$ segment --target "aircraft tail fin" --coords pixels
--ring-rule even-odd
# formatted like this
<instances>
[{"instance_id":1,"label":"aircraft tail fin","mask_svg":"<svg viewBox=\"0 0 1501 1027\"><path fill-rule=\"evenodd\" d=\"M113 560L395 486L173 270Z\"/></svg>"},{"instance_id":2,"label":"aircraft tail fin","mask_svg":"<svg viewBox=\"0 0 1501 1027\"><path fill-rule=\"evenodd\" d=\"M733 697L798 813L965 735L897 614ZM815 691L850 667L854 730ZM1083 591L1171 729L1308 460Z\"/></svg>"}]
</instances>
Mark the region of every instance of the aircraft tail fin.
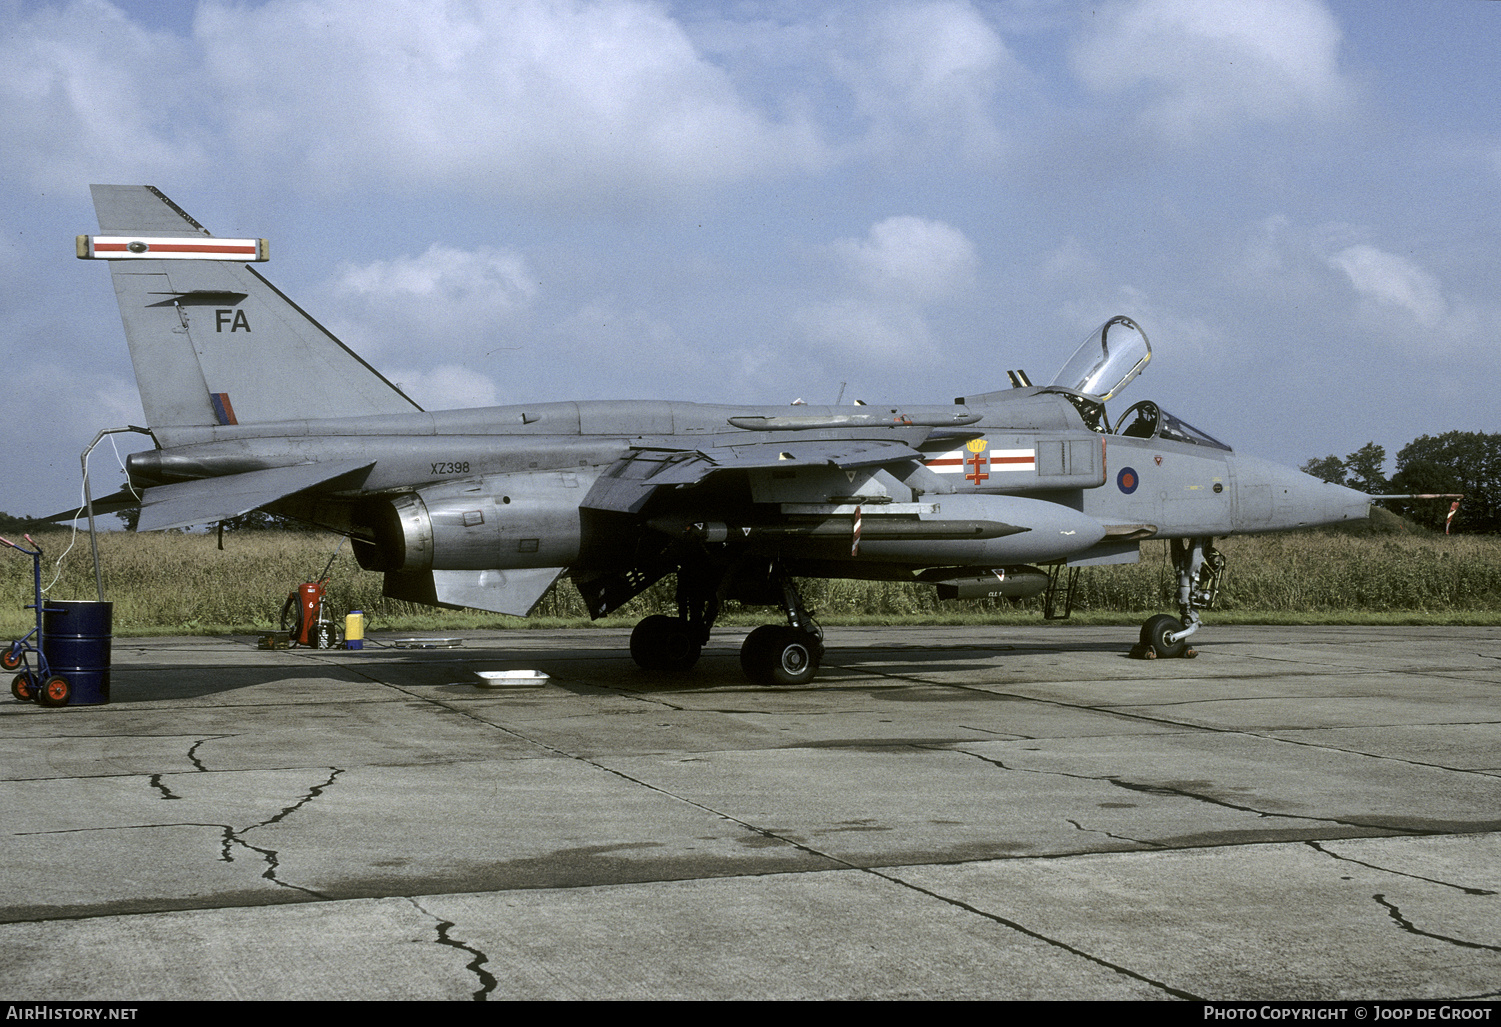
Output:
<instances>
[{"instance_id":1,"label":"aircraft tail fin","mask_svg":"<svg viewBox=\"0 0 1501 1027\"><path fill-rule=\"evenodd\" d=\"M151 186L95 185L91 187L102 235L78 238L78 257L108 259L147 422L153 427L219 425L325 417L415 412L420 407L244 262L266 259L266 241L217 239L162 193Z\"/></svg>"}]
</instances>

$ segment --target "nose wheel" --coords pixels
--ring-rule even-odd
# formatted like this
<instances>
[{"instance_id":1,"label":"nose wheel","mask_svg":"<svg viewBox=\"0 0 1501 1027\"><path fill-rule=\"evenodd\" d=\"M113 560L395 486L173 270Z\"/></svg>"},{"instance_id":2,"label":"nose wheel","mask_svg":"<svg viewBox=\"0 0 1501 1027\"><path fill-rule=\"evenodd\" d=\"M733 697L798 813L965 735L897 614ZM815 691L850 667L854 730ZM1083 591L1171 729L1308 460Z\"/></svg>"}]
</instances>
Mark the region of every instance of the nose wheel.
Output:
<instances>
[{"instance_id":1,"label":"nose wheel","mask_svg":"<svg viewBox=\"0 0 1501 1027\"><path fill-rule=\"evenodd\" d=\"M1179 620L1168 615L1157 615L1147 620L1141 628L1140 639L1137 649L1143 651L1143 658L1170 658L1184 656L1188 648L1184 626Z\"/></svg>"}]
</instances>

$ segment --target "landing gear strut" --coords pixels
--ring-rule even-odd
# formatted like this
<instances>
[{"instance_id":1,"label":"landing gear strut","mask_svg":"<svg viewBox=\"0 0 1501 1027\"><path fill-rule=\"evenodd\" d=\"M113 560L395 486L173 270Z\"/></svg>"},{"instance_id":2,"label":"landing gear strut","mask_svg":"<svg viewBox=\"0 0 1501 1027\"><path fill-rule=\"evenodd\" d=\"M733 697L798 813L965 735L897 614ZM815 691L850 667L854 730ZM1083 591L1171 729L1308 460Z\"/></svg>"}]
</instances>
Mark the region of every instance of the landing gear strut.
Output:
<instances>
[{"instance_id":1,"label":"landing gear strut","mask_svg":"<svg viewBox=\"0 0 1501 1027\"><path fill-rule=\"evenodd\" d=\"M787 625L762 625L751 632L741 646L741 667L752 681L767 685L803 685L814 679L824 652L822 631L805 607L792 579L775 559L748 574L745 566L726 568L695 560L679 566L677 594L679 616L651 615L638 623L632 633L630 647L632 657L642 669L657 672L681 672L690 669L698 660L727 591L733 590L732 597L756 604L778 604L786 611Z\"/></svg>"},{"instance_id":2,"label":"landing gear strut","mask_svg":"<svg viewBox=\"0 0 1501 1027\"><path fill-rule=\"evenodd\" d=\"M1200 609L1211 607L1218 593L1225 570L1225 557L1212 546L1213 538L1194 538L1186 540L1173 539L1170 544L1171 557L1179 580L1178 597L1181 620L1165 615L1156 615L1142 625L1139 644L1132 649L1132 655L1141 658L1190 657L1198 655L1185 641L1201 626Z\"/></svg>"}]
</instances>

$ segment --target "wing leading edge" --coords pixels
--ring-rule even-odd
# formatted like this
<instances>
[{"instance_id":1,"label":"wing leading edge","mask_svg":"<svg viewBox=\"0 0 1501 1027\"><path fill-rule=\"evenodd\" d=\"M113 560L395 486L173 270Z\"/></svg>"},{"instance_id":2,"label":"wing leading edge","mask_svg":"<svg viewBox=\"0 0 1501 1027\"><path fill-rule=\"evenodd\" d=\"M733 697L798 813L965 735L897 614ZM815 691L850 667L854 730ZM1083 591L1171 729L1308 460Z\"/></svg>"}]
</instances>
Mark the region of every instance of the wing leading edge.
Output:
<instances>
[{"instance_id":1,"label":"wing leading edge","mask_svg":"<svg viewBox=\"0 0 1501 1027\"><path fill-rule=\"evenodd\" d=\"M850 470L903 464L921 460L921 453L915 448L928 433L924 430L901 438L874 440L867 439L774 441L700 448L691 450L637 447L609 467L599 478L583 504L586 508L616 513L639 514L659 489L691 487L720 472L807 468L814 467Z\"/></svg>"}]
</instances>

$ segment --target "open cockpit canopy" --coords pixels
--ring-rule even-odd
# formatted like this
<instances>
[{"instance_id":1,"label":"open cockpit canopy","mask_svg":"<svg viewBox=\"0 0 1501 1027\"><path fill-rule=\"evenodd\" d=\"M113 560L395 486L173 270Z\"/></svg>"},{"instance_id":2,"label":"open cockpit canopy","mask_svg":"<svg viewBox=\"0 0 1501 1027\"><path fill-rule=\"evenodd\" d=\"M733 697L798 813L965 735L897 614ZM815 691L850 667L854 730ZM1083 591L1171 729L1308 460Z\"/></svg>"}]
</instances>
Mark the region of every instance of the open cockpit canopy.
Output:
<instances>
[{"instance_id":1,"label":"open cockpit canopy","mask_svg":"<svg viewBox=\"0 0 1501 1027\"><path fill-rule=\"evenodd\" d=\"M1115 396L1143 370L1151 356L1150 344L1141 328L1126 316L1119 315L1107 321L1087 337L1051 383L1051 387L1074 391L1103 403Z\"/></svg>"}]
</instances>

